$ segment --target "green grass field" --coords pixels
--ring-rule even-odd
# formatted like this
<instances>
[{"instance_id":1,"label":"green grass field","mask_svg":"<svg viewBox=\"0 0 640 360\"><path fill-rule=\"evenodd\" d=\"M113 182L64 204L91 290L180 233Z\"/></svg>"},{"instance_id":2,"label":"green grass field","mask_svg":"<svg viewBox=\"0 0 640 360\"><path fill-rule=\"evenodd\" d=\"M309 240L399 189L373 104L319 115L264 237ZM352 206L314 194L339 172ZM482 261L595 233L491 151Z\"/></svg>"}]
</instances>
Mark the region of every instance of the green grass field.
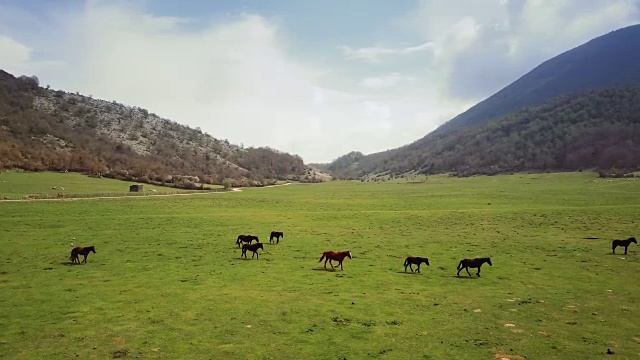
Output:
<instances>
[{"instance_id":1,"label":"green grass field","mask_svg":"<svg viewBox=\"0 0 640 360\"><path fill-rule=\"evenodd\" d=\"M0 358L15 359L113 358L176 359L524 359L637 359L640 355L640 246L631 244L628 255L611 255L610 241L640 235L640 181L636 179L598 180L592 173L572 173L464 178L431 177L421 184L340 182L252 189L234 193L136 199L0 202ZM234 242L238 234L257 234L266 245L258 260L242 260ZM464 257L492 256L493 266L483 265L481 277L455 276L457 262ZM344 271L325 271L318 262L321 251L350 249L354 257L344 261ZM69 266L70 244L96 246L97 253L89 255L87 264ZM407 255L430 257L431 267L422 266L422 274L404 273L403 262ZM270 230L285 231L279 245L267 244Z\"/></svg>"},{"instance_id":2,"label":"green grass field","mask_svg":"<svg viewBox=\"0 0 640 360\"><path fill-rule=\"evenodd\" d=\"M55 197L60 193L68 197L126 196L138 196L140 193L128 193L129 186L137 183L104 178L93 178L77 173L37 172L2 171L0 175L0 200L6 198L15 200L30 195L43 195L49 197ZM186 191L169 187L157 186L149 184L144 184L144 195L176 193L185 193ZM222 186L212 185L205 185L212 188L222 188Z\"/></svg>"}]
</instances>

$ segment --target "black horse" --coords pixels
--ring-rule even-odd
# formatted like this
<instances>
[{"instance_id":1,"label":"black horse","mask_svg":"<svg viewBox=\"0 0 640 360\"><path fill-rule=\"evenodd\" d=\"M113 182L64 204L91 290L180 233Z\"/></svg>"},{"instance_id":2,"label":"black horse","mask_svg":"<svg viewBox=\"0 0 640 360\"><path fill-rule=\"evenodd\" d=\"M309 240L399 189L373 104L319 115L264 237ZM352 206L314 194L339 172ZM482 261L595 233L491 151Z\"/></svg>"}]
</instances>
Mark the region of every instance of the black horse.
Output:
<instances>
[{"instance_id":1,"label":"black horse","mask_svg":"<svg viewBox=\"0 0 640 360\"><path fill-rule=\"evenodd\" d=\"M464 259L460 261L457 267L458 273L457 271L457 276L459 276L459 274L462 269L466 269L467 272L470 277L471 275L469 272L469 268L476 268L478 269L477 276L480 276L480 269L481 267L485 262L492 266L492 263L490 258L476 258L472 259Z\"/></svg>"},{"instance_id":2,"label":"black horse","mask_svg":"<svg viewBox=\"0 0 640 360\"><path fill-rule=\"evenodd\" d=\"M273 231L272 231L270 235L270 242L271 244L274 238L276 239L276 242L278 245L280 237L284 238L284 236L283 232Z\"/></svg>"},{"instance_id":3,"label":"black horse","mask_svg":"<svg viewBox=\"0 0 640 360\"><path fill-rule=\"evenodd\" d=\"M241 243L247 243L251 244L253 240L259 242L259 238L257 236L249 235L239 235L236 242L239 248L244 244Z\"/></svg>"},{"instance_id":4,"label":"black horse","mask_svg":"<svg viewBox=\"0 0 640 360\"><path fill-rule=\"evenodd\" d=\"M70 259L74 264L77 260L78 265L79 264L81 263L79 259L79 255L84 255L84 260L82 261L86 264L87 258L90 252L96 253L95 248L94 246L89 246L87 247L77 247L73 248L71 252Z\"/></svg>"},{"instance_id":5,"label":"black horse","mask_svg":"<svg viewBox=\"0 0 640 360\"><path fill-rule=\"evenodd\" d=\"M425 263L428 267L430 265L429 262L428 258L424 257L411 257L411 256L406 258L404 262L405 271L405 273L408 266L410 268L413 273L414 271L411 264L416 265L417 265L417 272L420 273L420 267L421 263Z\"/></svg>"},{"instance_id":6,"label":"black horse","mask_svg":"<svg viewBox=\"0 0 640 360\"><path fill-rule=\"evenodd\" d=\"M631 237L626 240L613 240L612 245L612 251L614 255L616 247L621 246L625 248L625 253L624 251L625 256L627 254L628 246L632 243L638 244L635 237Z\"/></svg>"},{"instance_id":7,"label":"black horse","mask_svg":"<svg viewBox=\"0 0 640 360\"><path fill-rule=\"evenodd\" d=\"M256 256L256 258L260 258L259 257L257 250L259 249L263 249L264 251L263 244L258 242L259 243L251 244L243 244L242 247L242 251L241 258L243 255L246 259L247 258L246 251L248 250L253 252L252 257Z\"/></svg>"}]
</instances>

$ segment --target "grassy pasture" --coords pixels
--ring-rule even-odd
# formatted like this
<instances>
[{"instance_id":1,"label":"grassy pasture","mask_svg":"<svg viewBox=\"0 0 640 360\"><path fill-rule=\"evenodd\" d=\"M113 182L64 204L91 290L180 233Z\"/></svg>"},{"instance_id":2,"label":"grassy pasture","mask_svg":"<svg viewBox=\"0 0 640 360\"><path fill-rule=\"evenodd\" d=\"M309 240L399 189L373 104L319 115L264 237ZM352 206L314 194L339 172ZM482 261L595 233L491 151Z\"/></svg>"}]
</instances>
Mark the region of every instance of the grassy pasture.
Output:
<instances>
[{"instance_id":1,"label":"grassy pasture","mask_svg":"<svg viewBox=\"0 0 640 360\"><path fill-rule=\"evenodd\" d=\"M19 199L27 195L44 195L55 198L58 193L63 193L67 196L93 196L134 196L139 194L129 192L129 186L137 183L104 178L92 178L82 174L76 173L42 172L28 172L4 171L0 174L0 199L7 197L11 199ZM148 184L144 184L144 195L151 195L155 193L184 193L184 190ZM211 185L205 185L214 188L222 188L221 186ZM65 190L60 190L61 186Z\"/></svg>"},{"instance_id":2,"label":"grassy pasture","mask_svg":"<svg viewBox=\"0 0 640 360\"><path fill-rule=\"evenodd\" d=\"M234 359L498 359L597 359L601 358L634 359L640 355L640 288L636 286L640 265L640 247L631 244L628 255L610 255L610 240L640 235L640 181L633 179L600 180L588 173L480 177L463 179L432 177L420 184L343 182L248 189L234 193L136 199L0 202L0 358L23 359L93 358ZM259 259L242 260L234 238L240 233L258 234L266 246ZM351 249L355 258L345 260L344 271L325 271L318 262L321 251ZM482 277L454 276L460 258L491 256L494 267L482 266ZM97 254L90 254L87 265L71 266L67 263L72 241L77 245L96 245ZM405 273L402 264L407 255L429 256L431 267L422 266L422 274ZM285 231L279 246L267 244L270 230Z\"/></svg>"}]
</instances>

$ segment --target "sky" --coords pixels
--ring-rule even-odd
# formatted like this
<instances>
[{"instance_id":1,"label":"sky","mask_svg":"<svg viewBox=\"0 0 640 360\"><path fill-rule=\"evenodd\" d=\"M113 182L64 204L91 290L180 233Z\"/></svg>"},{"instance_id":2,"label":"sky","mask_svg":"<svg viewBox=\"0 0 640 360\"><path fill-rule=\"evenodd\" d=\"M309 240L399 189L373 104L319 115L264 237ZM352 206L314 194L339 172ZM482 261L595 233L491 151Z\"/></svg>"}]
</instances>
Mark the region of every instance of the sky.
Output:
<instances>
[{"instance_id":1,"label":"sky","mask_svg":"<svg viewBox=\"0 0 640 360\"><path fill-rule=\"evenodd\" d=\"M144 108L161 116L240 145L266 146L302 156L306 163L327 162L351 151L372 153L402 146L418 139L552 57L612 30L640 23L640 0L287 0L183 0L178 2L123 0L0 0L0 68L15 75L37 75L41 85Z\"/></svg>"}]
</instances>

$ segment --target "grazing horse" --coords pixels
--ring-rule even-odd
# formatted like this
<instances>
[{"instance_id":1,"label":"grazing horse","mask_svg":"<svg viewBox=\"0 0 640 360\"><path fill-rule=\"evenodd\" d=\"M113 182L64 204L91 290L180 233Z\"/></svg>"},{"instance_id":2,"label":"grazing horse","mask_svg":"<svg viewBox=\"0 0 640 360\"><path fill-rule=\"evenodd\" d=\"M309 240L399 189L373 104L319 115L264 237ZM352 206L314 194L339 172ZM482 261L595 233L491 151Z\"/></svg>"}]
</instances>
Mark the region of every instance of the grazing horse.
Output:
<instances>
[{"instance_id":1,"label":"grazing horse","mask_svg":"<svg viewBox=\"0 0 640 360\"><path fill-rule=\"evenodd\" d=\"M460 261L457 267L458 273L457 271L457 276L459 276L459 274L462 269L466 269L466 270L470 277L471 275L469 272L469 268L476 268L478 269L477 276L480 276L480 269L483 263L488 263L492 267L492 263L490 258L475 258L473 259L464 259Z\"/></svg>"},{"instance_id":2,"label":"grazing horse","mask_svg":"<svg viewBox=\"0 0 640 360\"><path fill-rule=\"evenodd\" d=\"M273 239L276 238L276 244L280 243L279 242L280 237L284 238L284 236L283 232L273 231L272 231L270 235L270 243L272 243Z\"/></svg>"},{"instance_id":3,"label":"grazing horse","mask_svg":"<svg viewBox=\"0 0 640 360\"><path fill-rule=\"evenodd\" d=\"M259 258L259 256L257 250L259 249L263 249L264 251L263 244L258 242L254 244L242 244L242 251L241 258L243 255L246 259L247 258L246 251L249 250L253 252L252 257L253 259L254 255L258 258Z\"/></svg>"},{"instance_id":4,"label":"grazing horse","mask_svg":"<svg viewBox=\"0 0 640 360\"><path fill-rule=\"evenodd\" d=\"M236 242L239 248L243 245L242 242L251 244L253 240L256 240L258 242L259 242L259 238L257 236L249 235L239 235Z\"/></svg>"},{"instance_id":5,"label":"grazing horse","mask_svg":"<svg viewBox=\"0 0 640 360\"><path fill-rule=\"evenodd\" d=\"M90 252L96 253L95 248L94 246L90 246L88 247L76 247L72 249L70 257L70 259L74 264L77 260L78 264L80 264L79 255L83 255L85 257L84 258L83 262L86 263L87 258Z\"/></svg>"},{"instance_id":6,"label":"grazing horse","mask_svg":"<svg viewBox=\"0 0 640 360\"><path fill-rule=\"evenodd\" d=\"M616 247L621 246L625 248L625 253L624 251L625 256L627 254L628 246L632 243L638 244L635 237L631 237L626 240L613 240L612 245L612 251L614 255Z\"/></svg>"},{"instance_id":7,"label":"grazing horse","mask_svg":"<svg viewBox=\"0 0 640 360\"><path fill-rule=\"evenodd\" d=\"M405 271L406 273L407 266L412 270L410 271L414 272L412 265L413 264L417 265L417 272L420 273L420 267L421 263L425 263L428 267L430 265L429 262L428 258L424 257L411 257L411 256L406 258L404 262Z\"/></svg>"},{"instance_id":8,"label":"grazing horse","mask_svg":"<svg viewBox=\"0 0 640 360\"><path fill-rule=\"evenodd\" d=\"M345 251L338 252L332 251L327 251L323 252L322 256L318 262L322 262L323 258L325 260L324 265L325 270L326 268L326 264L328 260L333 270L335 268L332 263L332 259L338 261L342 271L343 269L342 264L345 257L352 258L352 253L348 250Z\"/></svg>"}]
</instances>

